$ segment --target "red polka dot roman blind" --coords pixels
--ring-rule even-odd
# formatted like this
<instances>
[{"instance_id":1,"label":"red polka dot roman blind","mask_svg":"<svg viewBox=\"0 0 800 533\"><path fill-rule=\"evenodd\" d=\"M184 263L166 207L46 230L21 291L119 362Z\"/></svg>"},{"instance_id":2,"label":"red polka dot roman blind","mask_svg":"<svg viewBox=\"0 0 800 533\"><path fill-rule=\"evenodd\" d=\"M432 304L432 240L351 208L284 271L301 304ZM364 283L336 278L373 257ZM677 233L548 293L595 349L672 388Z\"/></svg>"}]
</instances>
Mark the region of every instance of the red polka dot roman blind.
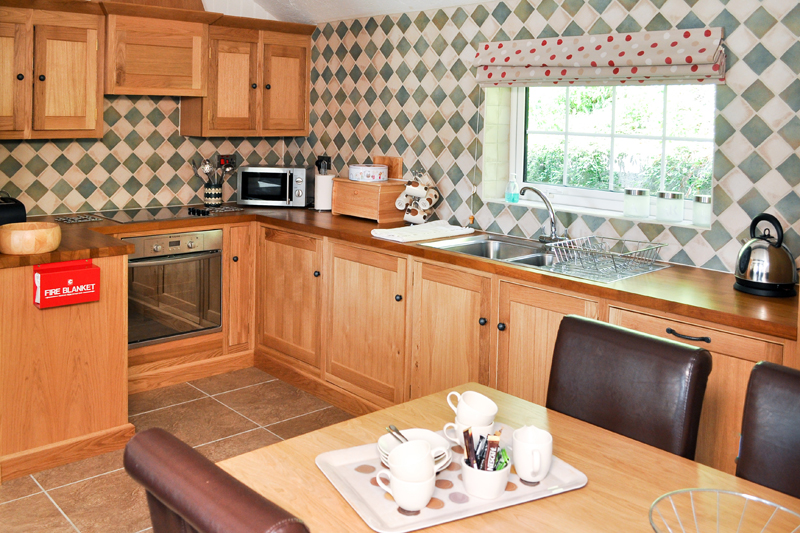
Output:
<instances>
[{"instance_id":1,"label":"red polka dot roman blind","mask_svg":"<svg viewBox=\"0 0 800 533\"><path fill-rule=\"evenodd\" d=\"M476 78L482 86L542 86L571 84L578 85L651 84L725 83L725 54L722 46L723 28L655 31L625 34L591 35L485 43L480 44L473 65L477 69Z\"/></svg>"}]
</instances>

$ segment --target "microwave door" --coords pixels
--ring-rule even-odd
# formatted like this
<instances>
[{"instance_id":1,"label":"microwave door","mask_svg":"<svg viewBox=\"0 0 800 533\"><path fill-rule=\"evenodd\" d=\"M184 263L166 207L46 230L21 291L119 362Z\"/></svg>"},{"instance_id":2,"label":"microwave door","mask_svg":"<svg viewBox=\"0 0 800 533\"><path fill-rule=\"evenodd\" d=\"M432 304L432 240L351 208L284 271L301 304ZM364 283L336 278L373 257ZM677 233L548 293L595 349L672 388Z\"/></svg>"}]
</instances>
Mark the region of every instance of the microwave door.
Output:
<instances>
[{"instance_id":1,"label":"microwave door","mask_svg":"<svg viewBox=\"0 0 800 533\"><path fill-rule=\"evenodd\" d=\"M244 172L242 176L242 198L246 200L253 200L276 203L276 205L285 204L291 193L287 173L283 172L278 173L266 172Z\"/></svg>"}]
</instances>

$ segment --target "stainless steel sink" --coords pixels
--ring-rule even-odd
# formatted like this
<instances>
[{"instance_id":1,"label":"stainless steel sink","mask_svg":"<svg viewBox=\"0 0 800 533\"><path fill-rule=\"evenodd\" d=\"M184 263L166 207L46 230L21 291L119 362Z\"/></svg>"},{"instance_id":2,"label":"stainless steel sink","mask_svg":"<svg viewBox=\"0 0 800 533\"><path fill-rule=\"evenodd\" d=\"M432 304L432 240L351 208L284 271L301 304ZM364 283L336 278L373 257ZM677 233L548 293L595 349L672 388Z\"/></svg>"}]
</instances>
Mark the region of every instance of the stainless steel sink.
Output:
<instances>
[{"instance_id":1,"label":"stainless steel sink","mask_svg":"<svg viewBox=\"0 0 800 533\"><path fill-rule=\"evenodd\" d=\"M507 261L510 263L529 266L538 267L550 266L554 264L556 255L548 253L539 253L527 256L515 258Z\"/></svg>"},{"instance_id":2,"label":"stainless steel sink","mask_svg":"<svg viewBox=\"0 0 800 533\"><path fill-rule=\"evenodd\" d=\"M467 237L427 243L421 243L422 245L479 257L503 261L510 261L532 256L542 256L547 255L545 246L527 240L495 235L481 235L472 237ZM542 262L542 264L551 264L549 263Z\"/></svg>"}]
</instances>

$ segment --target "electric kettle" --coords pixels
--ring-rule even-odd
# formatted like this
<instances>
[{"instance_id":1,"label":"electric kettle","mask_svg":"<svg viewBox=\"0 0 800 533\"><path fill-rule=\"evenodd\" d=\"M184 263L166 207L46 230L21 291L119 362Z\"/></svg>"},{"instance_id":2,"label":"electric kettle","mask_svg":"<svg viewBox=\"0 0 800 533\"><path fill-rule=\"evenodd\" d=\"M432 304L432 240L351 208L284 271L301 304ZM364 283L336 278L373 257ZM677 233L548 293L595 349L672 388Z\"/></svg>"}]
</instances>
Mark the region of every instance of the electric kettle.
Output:
<instances>
[{"instance_id":1,"label":"electric kettle","mask_svg":"<svg viewBox=\"0 0 800 533\"><path fill-rule=\"evenodd\" d=\"M778 220L774 216L767 213L762 213L754 218L750 226L750 239L739 252L736 264L734 288L743 292L760 296L777 297L795 296L796 292L795 285L798 281L797 269L793 255L783 243L783 230ZM761 222L768 222L773 226L775 233L774 237L768 228L761 235L756 236L757 225Z\"/></svg>"}]
</instances>

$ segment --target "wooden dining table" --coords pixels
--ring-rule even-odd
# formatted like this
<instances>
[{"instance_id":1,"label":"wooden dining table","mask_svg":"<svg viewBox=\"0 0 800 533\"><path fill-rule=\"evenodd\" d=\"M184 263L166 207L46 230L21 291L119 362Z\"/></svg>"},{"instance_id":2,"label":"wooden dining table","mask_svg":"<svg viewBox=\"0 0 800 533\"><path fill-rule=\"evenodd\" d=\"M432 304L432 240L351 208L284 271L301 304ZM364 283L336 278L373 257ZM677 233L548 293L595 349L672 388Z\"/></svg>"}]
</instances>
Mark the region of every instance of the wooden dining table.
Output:
<instances>
[{"instance_id":1,"label":"wooden dining table","mask_svg":"<svg viewBox=\"0 0 800 533\"><path fill-rule=\"evenodd\" d=\"M478 531L593 532L653 532L648 516L651 503L666 492L689 488L712 488L744 493L768 500L800 513L800 500L631 439L476 383L470 383L362 416L235 457L219 463L222 468L267 498L304 520L312 532L366 532L371 530L315 464L315 458L322 453L376 442L390 423L401 429L424 428L436 431L455 418L446 401L447 392L475 390L493 399L499 408L496 420L515 428L533 424L552 433L554 455L587 475L588 483L582 488L436 526L429 530L437 532Z\"/></svg>"}]
</instances>

